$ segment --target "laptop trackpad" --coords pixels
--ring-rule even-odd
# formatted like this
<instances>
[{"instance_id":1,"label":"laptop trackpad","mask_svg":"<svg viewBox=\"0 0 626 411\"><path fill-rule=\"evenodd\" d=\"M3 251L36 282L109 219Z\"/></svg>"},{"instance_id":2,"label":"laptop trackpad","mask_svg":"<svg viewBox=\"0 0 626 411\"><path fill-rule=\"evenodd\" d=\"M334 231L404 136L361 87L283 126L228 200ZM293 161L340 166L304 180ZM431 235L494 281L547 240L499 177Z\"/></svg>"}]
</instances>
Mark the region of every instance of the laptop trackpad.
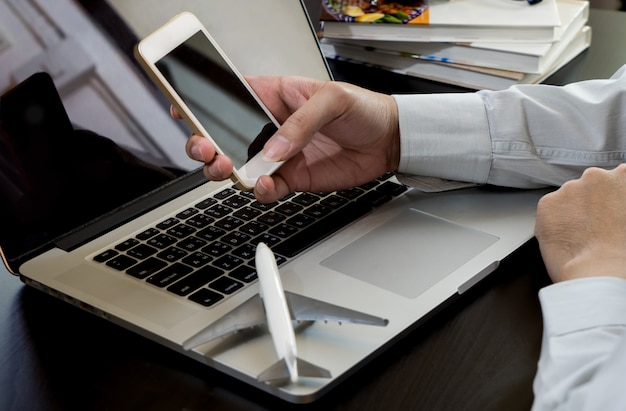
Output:
<instances>
[{"instance_id":1,"label":"laptop trackpad","mask_svg":"<svg viewBox=\"0 0 626 411\"><path fill-rule=\"evenodd\" d=\"M382 288L408 298L415 298L437 282L458 268L497 241L498 237L413 209L407 209L381 226L373 230L320 263L326 267Z\"/></svg>"}]
</instances>

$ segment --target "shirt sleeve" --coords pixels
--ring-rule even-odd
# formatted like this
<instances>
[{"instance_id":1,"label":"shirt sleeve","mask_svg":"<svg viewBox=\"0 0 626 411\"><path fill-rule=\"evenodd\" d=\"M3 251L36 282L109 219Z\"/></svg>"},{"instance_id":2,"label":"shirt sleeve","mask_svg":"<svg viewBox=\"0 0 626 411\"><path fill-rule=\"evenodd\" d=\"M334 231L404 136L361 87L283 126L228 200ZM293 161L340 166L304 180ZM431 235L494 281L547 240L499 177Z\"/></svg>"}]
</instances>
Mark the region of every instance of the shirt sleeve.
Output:
<instances>
[{"instance_id":1,"label":"shirt sleeve","mask_svg":"<svg viewBox=\"0 0 626 411\"><path fill-rule=\"evenodd\" d=\"M533 386L535 397L532 411L559 410L626 409L626 395L624 381L624 371L626 367L626 280L612 277L593 277L562 282L541 289L539 296L543 313L544 327L541 353ZM620 403L622 408L615 406Z\"/></svg>"},{"instance_id":2,"label":"shirt sleeve","mask_svg":"<svg viewBox=\"0 0 626 411\"><path fill-rule=\"evenodd\" d=\"M584 81L564 86L536 85L521 85L498 91L481 91L473 93L394 95L399 112L400 140L401 146L399 174L433 177L449 180L523 188L534 188L560 185L571 178L578 178L584 169L592 166L612 168L626 160L626 65L609 79Z\"/></svg>"}]
</instances>

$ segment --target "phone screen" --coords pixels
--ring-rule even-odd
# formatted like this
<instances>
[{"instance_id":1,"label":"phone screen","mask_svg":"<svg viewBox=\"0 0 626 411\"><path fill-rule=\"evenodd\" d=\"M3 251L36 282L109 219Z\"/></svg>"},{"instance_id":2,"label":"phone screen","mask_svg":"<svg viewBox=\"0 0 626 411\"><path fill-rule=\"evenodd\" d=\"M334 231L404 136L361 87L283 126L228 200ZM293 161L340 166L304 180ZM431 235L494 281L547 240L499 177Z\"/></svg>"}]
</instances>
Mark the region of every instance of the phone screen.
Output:
<instances>
[{"instance_id":1,"label":"phone screen","mask_svg":"<svg viewBox=\"0 0 626 411\"><path fill-rule=\"evenodd\" d=\"M223 152L231 158L236 169L241 168L247 161L261 150L266 142L276 131L276 127L263 109L224 60L203 32L199 31L155 63L156 66Z\"/></svg>"}]
</instances>

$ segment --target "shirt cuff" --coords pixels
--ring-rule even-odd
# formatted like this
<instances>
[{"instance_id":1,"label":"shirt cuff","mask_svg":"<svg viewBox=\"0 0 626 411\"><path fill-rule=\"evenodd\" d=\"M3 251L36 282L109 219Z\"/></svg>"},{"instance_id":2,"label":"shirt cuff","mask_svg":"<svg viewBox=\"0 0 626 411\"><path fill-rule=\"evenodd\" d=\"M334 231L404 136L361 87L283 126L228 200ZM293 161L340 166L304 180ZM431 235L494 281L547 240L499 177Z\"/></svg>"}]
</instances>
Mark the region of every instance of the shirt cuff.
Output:
<instances>
[{"instance_id":1,"label":"shirt cuff","mask_svg":"<svg viewBox=\"0 0 626 411\"><path fill-rule=\"evenodd\" d=\"M608 326L626 326L626 279L614 277L590 277L566 281L551 285L540 290L539 294L544 320L545 333L549 336L557 336L592 328Z\"/></svg>"},{"instance_id":2,"label":"shirt cuff","mask_svg":"<svg viewBox=\"0 0 626 411\"><path fill-rule=\"evenodd\" d=\"M483 184L487 182L492 160L491 142L486 112L482 98L474 93L450 93L448 94L419 94L393 95L398 108L401 146L399 172L404 174L436 177L448 180L462 181Z\"/></svg>"}]
</instances>

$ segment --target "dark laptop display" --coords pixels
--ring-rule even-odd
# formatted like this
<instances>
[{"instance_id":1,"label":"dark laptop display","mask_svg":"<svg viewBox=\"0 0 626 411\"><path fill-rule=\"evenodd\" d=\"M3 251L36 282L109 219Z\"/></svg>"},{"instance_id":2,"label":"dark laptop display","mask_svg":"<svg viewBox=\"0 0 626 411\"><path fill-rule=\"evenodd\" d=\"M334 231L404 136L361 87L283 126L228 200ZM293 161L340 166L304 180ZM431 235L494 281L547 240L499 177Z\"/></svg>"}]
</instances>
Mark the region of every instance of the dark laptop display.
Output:
<instances>
[{"instance_id":1,"label":"dark laptop display","mask_svg":"<svg viewBox=\"0 0 626 411\"><path fill-rule=\"evenodd\" d=\"M1 124L0 155L0 224L0 245L5 258L15 271L20 260L35 250L46 248L55 239L152 191L166 183L174 181L182 175L182 171L150 165L108 139L87 130L75 129L70 121L52 80L47 73L37 73L4 95L0 102Z\"/></svg>"}]
</instances>

